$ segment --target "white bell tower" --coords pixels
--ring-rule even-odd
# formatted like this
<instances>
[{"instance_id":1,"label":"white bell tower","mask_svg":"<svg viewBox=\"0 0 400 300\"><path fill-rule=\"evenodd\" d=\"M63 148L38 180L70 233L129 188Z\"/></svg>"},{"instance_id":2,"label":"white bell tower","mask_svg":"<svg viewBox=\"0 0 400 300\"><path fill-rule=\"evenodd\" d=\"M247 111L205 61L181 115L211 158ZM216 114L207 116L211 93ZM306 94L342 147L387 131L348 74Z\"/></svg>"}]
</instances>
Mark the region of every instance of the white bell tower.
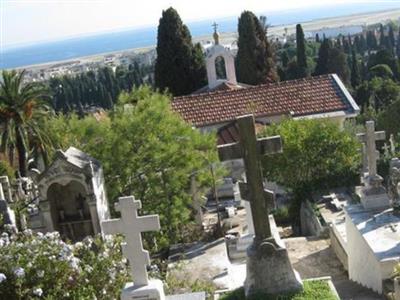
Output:
<instances>
[{"instance_id":1,"label":"white bell tower","mask_svg":"<svg viewBox=\"0 0 400 300\"><path fill-rule=\"evenodd\" d=\"M209 89L212 89L224 82L228 82L234 85L238 85L237 84L235 69L235 64L234 57L229 48L227 48L219 44L219 35L217 29L218 25L214 22L213 26L214 28L214 35L213 33L214 41L214 45L210 47L207 51L206 60L206 65L208 81L208 85ZM216 62L217 58L222 58L224 61L226 77L225 79L218 79L217 75L216 66Z\"/></svg>"}]
</instances>

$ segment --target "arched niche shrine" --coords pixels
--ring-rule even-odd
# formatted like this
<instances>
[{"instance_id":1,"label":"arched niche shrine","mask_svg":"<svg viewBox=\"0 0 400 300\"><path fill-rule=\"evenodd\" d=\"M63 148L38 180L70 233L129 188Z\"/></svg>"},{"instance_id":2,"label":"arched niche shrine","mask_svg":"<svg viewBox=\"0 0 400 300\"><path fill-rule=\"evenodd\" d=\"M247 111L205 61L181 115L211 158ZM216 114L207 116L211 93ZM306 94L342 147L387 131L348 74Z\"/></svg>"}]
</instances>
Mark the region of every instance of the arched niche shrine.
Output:
<instances>
[{"instance_id":1,"label":"arched niche shrine","mask_svg":"<svg viewBox=\"0 0 400 300\"><path fill-rule=\"evenodd\" d=\"M36 214L30 216L30 227L36 231L46 232L53 231L58 231L62 237L74 241L81 240L87 236L96 234L101 232L101 222L109 218L109 212L104 180L103 171L100 162L81 151L75 148L71 147L65 152L58 150L52 163L46 170L37 177L37 183L39 194L39 209Z\"/></svg>"}]
</instances>

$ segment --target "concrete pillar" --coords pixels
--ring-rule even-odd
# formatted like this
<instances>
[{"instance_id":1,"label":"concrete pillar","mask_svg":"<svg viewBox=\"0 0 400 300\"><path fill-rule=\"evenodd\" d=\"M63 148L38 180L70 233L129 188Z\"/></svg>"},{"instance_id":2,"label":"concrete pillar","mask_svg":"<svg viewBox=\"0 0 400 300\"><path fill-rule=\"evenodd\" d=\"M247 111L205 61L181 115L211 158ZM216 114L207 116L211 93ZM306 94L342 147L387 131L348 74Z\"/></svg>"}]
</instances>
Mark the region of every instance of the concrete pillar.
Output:
<instances>
[{"instance_id":1,"label":"concrete pillar","mask_svg":"<svg viewBox=\"0 0 400 300\"><path fill-rule=\"evenodd\" d=\"M42 213L44 224L45 229L46 227L46 231L53 232L51 231L55 231L55 227L53 223L53 220L51 215L51 211L50 202L47 200L41 200L39 204L41 215Z\"/></svg>"},{"instance_id":2,"label":"concrete pillar","mask_svg":"<svg viewBox=\"0 0 400 300\"><path fill-rule=\"evenodd\" d=\"M94 233L94 234L98 234L101 233L101 230L98 217L96 202L94 195L88 195L88 204L90 212L92 225Z\"/></svg>"}]
</instances>

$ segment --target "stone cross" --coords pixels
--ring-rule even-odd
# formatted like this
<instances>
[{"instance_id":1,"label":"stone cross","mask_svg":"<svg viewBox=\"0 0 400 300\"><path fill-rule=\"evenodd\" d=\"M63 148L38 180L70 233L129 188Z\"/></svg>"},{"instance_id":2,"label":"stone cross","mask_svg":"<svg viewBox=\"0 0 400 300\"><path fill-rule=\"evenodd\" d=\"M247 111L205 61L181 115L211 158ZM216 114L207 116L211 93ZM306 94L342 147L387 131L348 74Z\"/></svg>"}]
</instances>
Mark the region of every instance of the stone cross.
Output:
<instances>
[{"instance_id":1,"label":"stone cross","mask_svg":"<svg viewBox=\"0 0 400 300\"><path fill-rule=\"evenodd\" d=\"M253 115L246 115L237 118L240 142L218 146L218 151L221 162L222 161L237 159L243 159L245 167L246 177L246 183L240 184L242 194L244 199L250 201L254 225L255 233L255 239L259 241L272 236L268 215L274 199L273 194L264 190L263 179L261 165L261 156L268 154L278 153L282 151L282 145L280 136L257 139L255 129L254 119Z\"/></svg>"},{"instance_id":2,"label":"stone cross","mask_svg":"<svg viewBox=\"0 0 400 300\"><path fill-rule=\"evenodd\" d=\"M366 144L366 152L368 164L368 172L369 176L373 177L377 175L377 161L379 157L379 151L376 150L376 141L385 140L385 132L381 131L375 132L375 125L374 121L366 121L366 133L357 134L358 138L361 142Z\"/></svg>"},{"instance_id":3,"label":"stone cross","mask_svg":"<svg viewBox=\"0 0 400 300\"><path fill-rule=\"evenodd\" d=\"M132 196L119 198L119 203L116 203L116 210L121 211L121 219L115 219L107 220L102 222L103 232L106 234L124 234L126 241L123 245L123 253L126 258L128 258L135 286L141 286L148 285L147 267L150 263L149 252L143 249L141 233L149 231L156 231L160 230L159 215L138 216L138 209L141 209L141 201L136 199Z\"/></svg>"}]
</instances>

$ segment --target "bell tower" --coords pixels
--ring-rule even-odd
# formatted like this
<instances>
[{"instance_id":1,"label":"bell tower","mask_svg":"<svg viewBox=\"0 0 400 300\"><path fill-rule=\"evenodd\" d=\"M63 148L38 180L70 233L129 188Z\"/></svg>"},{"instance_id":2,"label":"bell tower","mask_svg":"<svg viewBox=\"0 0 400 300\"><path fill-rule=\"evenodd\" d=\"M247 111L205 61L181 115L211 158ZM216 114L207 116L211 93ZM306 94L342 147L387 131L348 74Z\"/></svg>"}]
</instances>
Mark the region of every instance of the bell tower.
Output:
<instances>
[{"instance_id":1,"label":"bell tower","mask_svg":"<svg viewBox=\"0 0 400 300\"><path fill-rule=\"evenodd\" d=\"M220 45L219 40L218 25L214 21L213 25L214 31L213 36L214 40L214 44L207 50L206 59L206 67L207 71L208 85L209 89L212 89L224 82L228 82L234 85L237 85L234 57L229 48ZM226 78L220 80L217 76L217 66L216 68L217 59L223 60L224 64L221 65L225 67Z\"/></svg>"}]
</instances>

